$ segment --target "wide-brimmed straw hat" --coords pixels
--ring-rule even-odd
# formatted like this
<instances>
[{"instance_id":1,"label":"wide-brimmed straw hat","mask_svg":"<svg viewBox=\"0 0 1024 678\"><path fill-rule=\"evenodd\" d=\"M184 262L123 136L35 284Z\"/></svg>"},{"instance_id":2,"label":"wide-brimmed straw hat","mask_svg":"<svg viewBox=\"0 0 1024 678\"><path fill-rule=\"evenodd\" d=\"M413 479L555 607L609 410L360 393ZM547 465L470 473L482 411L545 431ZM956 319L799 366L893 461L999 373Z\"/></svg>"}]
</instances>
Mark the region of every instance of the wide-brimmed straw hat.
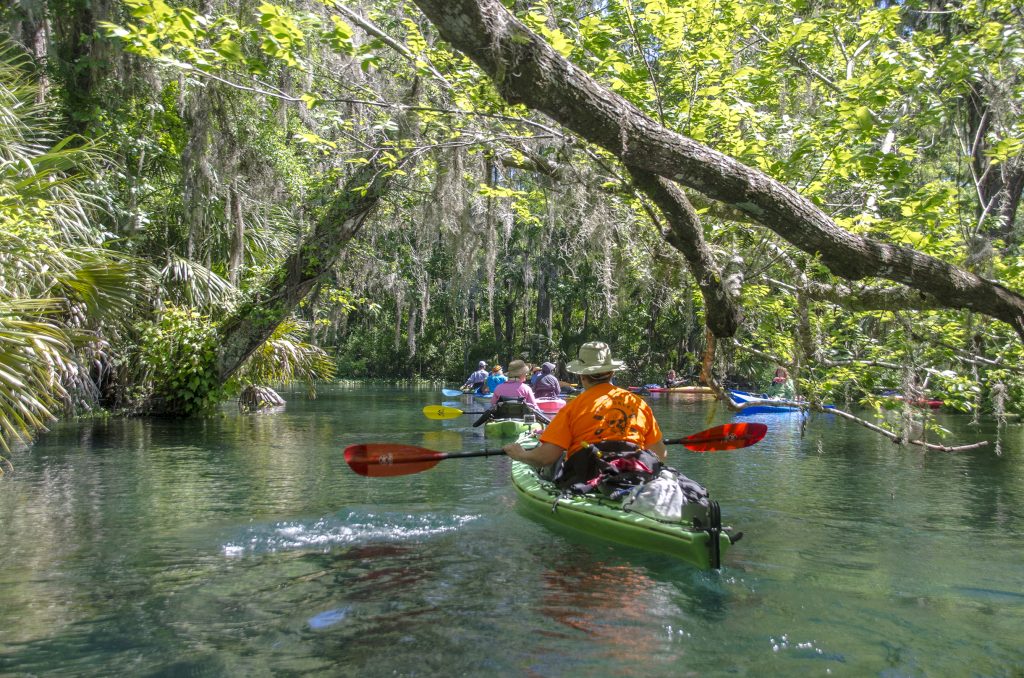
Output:
<instances>
[{"instance_id":1,"label":"wide-brimmed straw hat","mask_svg":"<svg viewBox=\"0 0 1024 678\"><path fill-rule=\"evenodd\" d=\"M496 365L492 367L491 372L499 372L503 369L501 365Z\"/></svg>"},{"instance_id":2,"label":"wide-brimmed straw hat","mask_svg":"<svg viewBox=\"0 0 1024 678\"><path fill-rule=\"evenodd\" d=\"M569 372L582 375L598 374L617 371L623 369L626 363L612 359L611 349L605 342L587 342L580 347L577 359L569 362L566 368Z\"/></svg>"},{"instance_id":3,"label":"wide-brimmed straw hat","mask_svg":"<svg viewBox=\"0 0 1024 678\"><path fill-rule=\"evenodd\" d=\"M528 368L525 362L521 360L513 360L509 365L506 374L509 378L516 377L524 377L528 372Z\"/></svg>"}]
</instances>

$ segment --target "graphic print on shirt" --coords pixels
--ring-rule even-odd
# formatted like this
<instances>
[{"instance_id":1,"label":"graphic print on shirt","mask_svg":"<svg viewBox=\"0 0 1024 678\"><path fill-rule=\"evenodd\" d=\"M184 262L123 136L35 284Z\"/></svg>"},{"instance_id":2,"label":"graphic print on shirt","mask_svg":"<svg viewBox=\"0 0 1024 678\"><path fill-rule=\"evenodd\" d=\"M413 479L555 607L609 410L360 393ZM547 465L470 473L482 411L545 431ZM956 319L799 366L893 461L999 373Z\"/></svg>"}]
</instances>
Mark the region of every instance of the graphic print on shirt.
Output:
<instances>
[{"instance_id":1,"label":"graphic print on shirt","mask_svg":"<svg viewBox=\"0 0 1024 678\"><path fill-rule=\"evenodd\" d=\"M610 406L602 408L600 413L595 413L594 419L602 422L595 431L595 435L599 436L603 439L625 439L630 429L634 428L633 423L637 416L637 409L628 402L629 393L622 396L611 398Z\"/></svg>"}]
</instances>

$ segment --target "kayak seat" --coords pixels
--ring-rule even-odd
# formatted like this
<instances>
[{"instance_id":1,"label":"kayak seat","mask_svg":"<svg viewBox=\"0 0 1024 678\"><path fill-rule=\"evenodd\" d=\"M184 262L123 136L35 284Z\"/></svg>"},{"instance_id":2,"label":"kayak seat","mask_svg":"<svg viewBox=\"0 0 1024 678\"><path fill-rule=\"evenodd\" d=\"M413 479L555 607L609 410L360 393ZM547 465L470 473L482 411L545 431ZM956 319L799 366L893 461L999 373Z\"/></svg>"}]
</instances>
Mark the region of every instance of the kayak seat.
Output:
<instances>
[{"instance_id":1,"label":"kayak seat","mask_svg":"<svg viewBox=\"0 0 1024 678\"><path fill-rule=\"evenodd\" d=\"M523 398L512 398L501 396L498 403L487 410L473 423L473 427L478 427L491 420L500 419L522 419L527 415L533 415L537 421L545 425L550 424L550 419L543 413L534 409L525 403Z\"/></svg>"}]
</instances>

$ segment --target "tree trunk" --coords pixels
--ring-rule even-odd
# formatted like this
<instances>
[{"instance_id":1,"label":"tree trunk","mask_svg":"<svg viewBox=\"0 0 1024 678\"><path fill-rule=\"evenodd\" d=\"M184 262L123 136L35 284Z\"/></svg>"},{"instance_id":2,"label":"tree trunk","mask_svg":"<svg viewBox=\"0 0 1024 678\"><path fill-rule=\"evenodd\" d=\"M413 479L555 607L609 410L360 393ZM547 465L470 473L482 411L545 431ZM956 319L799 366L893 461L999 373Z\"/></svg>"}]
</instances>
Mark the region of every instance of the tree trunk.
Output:
<instances>
[{"instance_id":1,"label":"tree trunk","mask_svg":"<svg viewBox=\"0 0 1024 678\"><path fill-rule=\"evenodd\" d=\"M505 303L503 310L505 329L505 333L506 349L510 356L514 350L515 346L515 313L517 306L514 300L510 300Z\"/></svg>"},{"instance_id":2,"label":"tree trunk","mask_svg":"<svg viewBox=\"0 0 1024 678\"><path fill-rule=\"evenodd\" d=\"M563 337L568 334L571 323L572 306L569 302L563 303L560 324L560 333Z\"/></svg>"},{"instance_id":3,"label":"tree trunk","mask_svg":"<svg viewBox=\"0 0 1024 678\"><path fill-rule=\"evenodd\" d=\"M558 54L554 49L506 11L498 0L414 0L447 40L490 75L502 96L512 104L523 104L544 113L586 139L607 149L626 164L679 182L710 197L737 208L805 252L815 255L837 276L857 280L873 275L899 282L936 297L948 308L968 308L1007 322L1024 338L1024 296L952 265L908 248L875 241L846 231L810 201L769 176L689 138L662 127L629 102L603 86Z\"/></svg>"},{"instance_id":4,"label":"tree trunk","mask_svg":"<svg viewBox=\"0 0 1024 678\"><path fill-rule=\"evenodd\" d=\"M985 219L992 219L996 225L995 230L989 232L988 237L998 237L1012 243L1014 222L1024 187L1024 158L1020 155L994 166L989 155L990 147L988 141L994 114L992 108L993 104L982 93L985 89L983 83L975 82L967 99L966 114L966 144L970 150L972 173L979 198L976 213L979 228Z\"/></svg>"},{"instance_id":5,"label":"tree trunk","mask_svg":"<svg viewBox=\"0 0 1024 678\"><path fill-rule=\"evenodd\" d=\"M541 266L538 274L540 279L537 282L537 299L536 328L537 334L544 336L549 345L552 338L552 307L549 289L550 281L545 268Z\"/></svg>"},{"instance_id":6,"label":"tree trunk","mask_svg":"<svg viewBox=\"0 0 1024 678\"><path fill-rule=\"evenodd\" d=\"M228 189L226 209L228 218L228 223L232 226L228 267L228 278L232 285L237 285L239 280L245 252L245 227L240 193L233 183Z\"/></svg>"},{"instance_id":7,"label":"tree trunk","mask_svg":"<svg viewBox=\"0 0 1024 678\"><path fill-rule=\"evenodd\" d=\"M476 303L475 302L475 295L472 295L469 302L468 314L471 325L472 333L474 339L474 343L479 344L480 342L480 329Z\"/></svg>"},{"instance_id":8,"label":"tree trunk","mask_svg":"<svg viewBox=\"0 0 1024 678\"><path fill-rule=\"evenodd\" d=\"M393 350L397 355L397 353L401 344L402 322L404 311L404 297L398 296L396 299L395 315L393 329Z\"/></svg>"},{"instance_id":9,"label":"tree trunk","mask_svg":"<svg viewBox=\"0 0 1024 678\"><path fill-rule=\"evenodd\" d=\"M491 311L491 320L494 333L495 344L499 352L504 344L503 324L500 316L496 316L493 312L493 304L489 304Z\"/></svg>"},{"instance_id":10,"label":"tree trunk","mask_svg":"<svg viewBox=\"0 0 1024 678\"><path fill-rule=\"evenodd\" d=\"M50 13L51 46L50 60L58 74L58 80L63 82L65 86L61 90L68 111L91 111L96 103L95 84L109 75L106 70L114 66L112 59L96 59L93 53L94 41L98 31L97 19L110 19L109 14L104 13L105 4L97 2L55 2ZM77 132L88 134L88 126L91 121L83 117L68 117L65 122Z\"/></svg>"},{"instance_id":11,"label":"tree trunk","mask_svg":"<svg viewBox=\"0 0 1024 678\"><path fill-rule=\"evenodd\" d=\"M410 304L407 331L407 347L411 366L416 354L417 349L416 338L416 322L419 309L416 304Z\"/></svg>"},{"instance_id":12,"label":"tree trunk","mask_svg":"<svg viewBox=\"0 0 1024 678\"><path fill-rule=\"evenodd\" d=\"M336 195L326 213L303 244L290 254L264 287L223 323L221 331L221 350L216 360L221 381L226 381L292 311L318 281L331 270L348 241L358 232L367 216L389 188L392 174L380 162L378 154L374 154L349 179Z\"/></svg>"},{"instance_id":13,"label":"tree trunk","mask_svg":"<svg viewBox=\"0 0 1024 678\"><path fill-rule=\"evenodd\" d=\"M673 183L661 177L637 168L629 168L634 182L658 207L668 222L669 230L665 235L668 242L684 256L704 299L706 325L720 338L730 337L734 335L743 316L734 298L723 283L722 275L703 237L702 227L698 215L681 189Z\"/></svg>"}]
</instances>

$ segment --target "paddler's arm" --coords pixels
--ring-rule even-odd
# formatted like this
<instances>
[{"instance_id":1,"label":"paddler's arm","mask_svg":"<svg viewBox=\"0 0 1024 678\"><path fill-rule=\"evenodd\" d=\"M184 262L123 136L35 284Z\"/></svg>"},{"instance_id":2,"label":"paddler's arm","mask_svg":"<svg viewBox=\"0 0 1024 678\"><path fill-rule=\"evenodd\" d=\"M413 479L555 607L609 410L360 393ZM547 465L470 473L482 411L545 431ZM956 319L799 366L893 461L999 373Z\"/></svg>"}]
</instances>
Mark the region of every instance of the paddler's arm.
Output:
<instances>
[{"instance_id":1,"label":"paddler's arm","mask_svg":"<svg viewBox=\"0 0 1024 678\"><path fill-rule=\"evenodd\" d=\"M663 440L659 440L649 445L649 450L655 454L662 462L666 461L667 453L667 448Z\"/></svg>"},{"instance_id":2,"label":"paddler's arm","mask_svg":"<svg viewBox=\"0 0 1024 678\"><path fill-rule=\"evenodd\" d=\"M564 449L554 444L543 442L536 447L530 450L525 450L519 443L509 443L502 448L506 455L515 460L523 462L537 468L549 465L553 463L559 459L564 451Z\"/></svg>"}]
</instances>

